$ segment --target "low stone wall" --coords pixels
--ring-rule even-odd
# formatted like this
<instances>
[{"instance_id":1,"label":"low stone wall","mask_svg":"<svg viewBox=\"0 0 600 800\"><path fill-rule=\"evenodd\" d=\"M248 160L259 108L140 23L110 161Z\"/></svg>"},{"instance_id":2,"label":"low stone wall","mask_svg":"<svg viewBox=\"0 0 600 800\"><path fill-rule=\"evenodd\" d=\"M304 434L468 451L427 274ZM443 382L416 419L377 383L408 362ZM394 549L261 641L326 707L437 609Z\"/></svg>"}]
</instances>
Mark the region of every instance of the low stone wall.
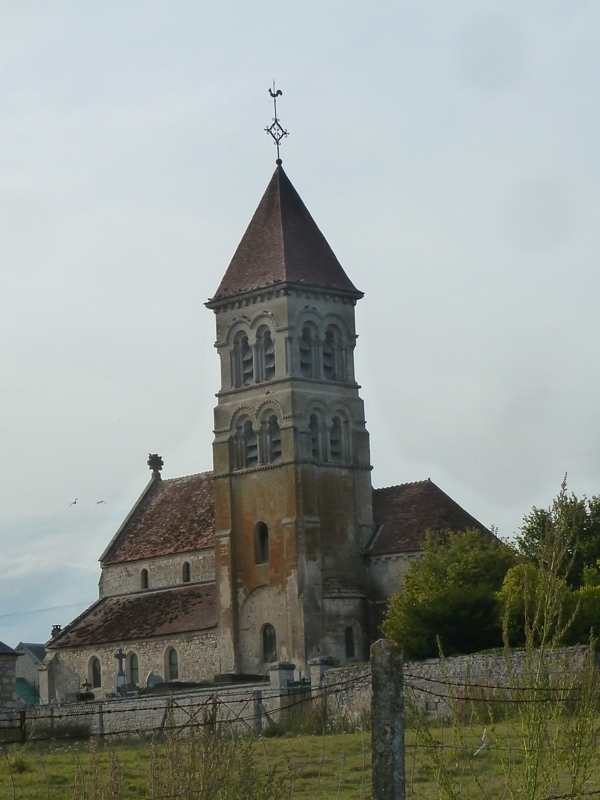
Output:
<instances>
[{"instance_id":1,"label":"low stone wall","mask_svg":"<svg viewBox=\"0 0 600 800\"><path fill-rule=\"evenodd\" d=\"M406 698L417 708L423 711L431 718L446 718L450 712L449 702L468 698L483 699L491 696L521 699L522 693L520 689L513 693L512 687L522 685L527 667L525 652L513 652L507 662L504 655L492 656L478 654L420 661L408 661L404 663L404 688ZM326 694L328 713L331 719L344 719L350 724L356 724L370 715L371 703L371 669L369 663L358 666L328 669L324 674L321 683L321 691ZM587 648L581 646L554 650L550 657L549 667L551 682L557 683L560 679L565 686L571 680L577 685L578 676L582 673Z\"/></svg>"},{"instance_id":2,"label":"low stone wall","mask_svg":"<svg viewBox=\"0 0 600 800\"><path fill-rule=\"evenodd\" d=\"M209 687L192 691L160 695L150 694L137 697L33 707L20 711L0 713L0 729L19 729L24 712L28 739L58 738L81 735L120 735L135 736L156 733L173 726L181 729L201 724L212 724L213 713L217 723L232 726L236 732L253 731L259 733L272 722L278 722L288 702L288 693L266 682L262 684L249 684L219 688Z\"/></svg>"}]
</instances>

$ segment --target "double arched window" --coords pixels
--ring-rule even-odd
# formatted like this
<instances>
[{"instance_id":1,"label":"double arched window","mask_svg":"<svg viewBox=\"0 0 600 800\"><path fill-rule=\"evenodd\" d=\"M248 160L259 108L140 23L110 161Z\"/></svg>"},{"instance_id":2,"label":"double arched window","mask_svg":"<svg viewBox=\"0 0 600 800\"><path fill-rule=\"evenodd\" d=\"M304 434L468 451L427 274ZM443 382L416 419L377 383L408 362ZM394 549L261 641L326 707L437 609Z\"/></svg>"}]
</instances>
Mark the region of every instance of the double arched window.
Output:
<instances>
[{"instance_id":1,"label":"double arched window","mask_svg":"<svg viewBox=\"0 0 600 800\"><path fill-rule=\"evenodd\" d=\"M272 380L275 378L276 365L275 360L275 346L272 333L268 326L264 325L257 330L255 341L251 341L248 333L244 331L238 331L234 338L231 353L231 378L233 387L238 388L251 385L255 383Z\"/></svg>"},{"instance_id":2,"label":"double arched window","mask_svg":"<svg viewBox=\"0 0 600 800\"><path fill-rule=\"evenodd\" d=\"M303 377L316 378L320 377L330 381L348 381L347 351L341 331L336 325L328 325L322 337L314 323L308 323L303 326L299 340L300 373Z\"/></svg>"},{"instance_id":3,"label":"double arched window","mask_svg":"<svg viewBox=\"0 0 600 800\"><path fill-rule=\"evenodd\" d=\"M282 456L282 441L278 418L273 411L268 411L263 415L257 436L252 420L246 415L237 420L235 433L231 440L231 459L232 469L236 470L254 467L259 464L271 464L280 461Z\"/></svg>"},{"instance_id":4,"label":"double arched window","mask_svg":"<svg viewBox=\"0 0 600 800\"><path fill-rule=\"evenodd\" d=\"M329 424L325 423L320 412L316 410L309 416L309 424L311 456L314 460L341 463L346 462L350 459L348 426L345 419L340 416L334 416Z\"/></svg>"},{"instance_id":5,"label":"double arched window","mask_svg":"<svg viewBox=\"0 0 600 800\"><path fill-rule=\"evenodd\" d=\"M271 624L264 624L262 631L262 650L263 662L270 663L276 660L277 656L276 634L275 629Z\"/></svg>"}]
</instances>

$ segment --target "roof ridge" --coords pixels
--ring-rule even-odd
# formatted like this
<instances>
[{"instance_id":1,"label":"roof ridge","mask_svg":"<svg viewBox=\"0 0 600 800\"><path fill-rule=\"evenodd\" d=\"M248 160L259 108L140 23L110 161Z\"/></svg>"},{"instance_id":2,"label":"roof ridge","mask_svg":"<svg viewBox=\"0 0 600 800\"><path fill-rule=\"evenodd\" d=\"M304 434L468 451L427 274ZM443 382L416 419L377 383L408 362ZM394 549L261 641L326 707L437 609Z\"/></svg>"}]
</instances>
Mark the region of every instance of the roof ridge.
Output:
<instances>
[{"instance_id":1,"label":"roof ridge","mask_svg":"<svg viewBox=\"0 0 600 800\"><path fill-rule=\"evenodd\" d=\"M429 477L419 481L413 481L397 484L386 486L374 488L373 491L377 491L396 488L407 486L411 486L430 483L433 485L437 485Z\"/></svg>"},{"instance_id":2,"label":"roof ridge","mask_svg":"<svg viewBox=\"0 0 600 800\"><path fill-rule=\"evenodd\" d=\"M211 476L214 474L214 470L208 470L200 472L190 474L188 475L179 476L163 479L162 479L161 483L165 484L173 481L186 479L198 477L206 475L207 476Z\"/></svg>"}]
</instances>

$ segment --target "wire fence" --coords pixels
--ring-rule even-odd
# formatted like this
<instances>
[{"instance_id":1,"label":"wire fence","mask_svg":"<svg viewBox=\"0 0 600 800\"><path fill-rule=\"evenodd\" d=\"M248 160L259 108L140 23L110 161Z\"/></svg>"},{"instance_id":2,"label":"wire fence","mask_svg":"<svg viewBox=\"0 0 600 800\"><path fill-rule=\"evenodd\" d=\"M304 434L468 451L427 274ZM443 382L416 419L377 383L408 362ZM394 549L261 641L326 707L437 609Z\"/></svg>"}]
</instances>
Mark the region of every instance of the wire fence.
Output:
<instances>
[{"instance_id":1,"label":"wire fence","mask_svg":"<svg viewBox=\"0 0 600 800\"><path fill-rule=\"evenodd\" d=\"M372 648L372 666L326 672L322 684L291 683L278 694L265 685L181 694L73 706L26 708L16 713L0 713L0 799L24 800L66 798L94 800L192 798L196 800L283 800L287 798L341 800L446 800L502 798L536 800L562 800L600 796L600 710L598 674L593 652L562 662L555 653L548 658L535 657L499 668L498 659L479 659L477 667L458 674L453 659L437 663L436 671L411 663L402 665L397 646L382 642Z\"/></svg>"}]
</instances>

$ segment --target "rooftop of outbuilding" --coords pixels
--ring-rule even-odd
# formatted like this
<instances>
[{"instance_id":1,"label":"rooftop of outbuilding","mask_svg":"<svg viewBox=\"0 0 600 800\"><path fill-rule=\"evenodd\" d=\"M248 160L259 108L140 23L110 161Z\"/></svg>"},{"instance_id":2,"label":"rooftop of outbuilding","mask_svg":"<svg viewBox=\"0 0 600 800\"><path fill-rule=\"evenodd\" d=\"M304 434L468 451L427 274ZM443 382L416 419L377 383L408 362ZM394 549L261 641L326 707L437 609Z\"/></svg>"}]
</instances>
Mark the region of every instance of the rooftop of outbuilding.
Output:
<instances>
[{"instance_id":1,"label":"rooftop of outbuilding","mask_svg":"<svg viewBox=\"0 0 600 800\"><path fill-rule=\"evenodd\" d=\"M217 621L214 584L199 584L117 597L107 597L96 602L68 625L46 645L52 650L70 647L112 643L119 644L127 641L215 628Z\"/></svg>"},{"instance_id":2,"label":"rooftop of outbuilding","mask_svg":"<svg viewBox=\"0 0 600 800\"><path fill-rule=\"evenodd\" d=\"M408 483L373 490L373 511L375 527L375 534L368 549L368 555L381 555L389 553L410 552L417 552L423 549L426 530L442 531L446 530L459 531L475 528L488 535L492 535L490 531L429 479L423 481Z\"/></svg>"}]
</instances>

